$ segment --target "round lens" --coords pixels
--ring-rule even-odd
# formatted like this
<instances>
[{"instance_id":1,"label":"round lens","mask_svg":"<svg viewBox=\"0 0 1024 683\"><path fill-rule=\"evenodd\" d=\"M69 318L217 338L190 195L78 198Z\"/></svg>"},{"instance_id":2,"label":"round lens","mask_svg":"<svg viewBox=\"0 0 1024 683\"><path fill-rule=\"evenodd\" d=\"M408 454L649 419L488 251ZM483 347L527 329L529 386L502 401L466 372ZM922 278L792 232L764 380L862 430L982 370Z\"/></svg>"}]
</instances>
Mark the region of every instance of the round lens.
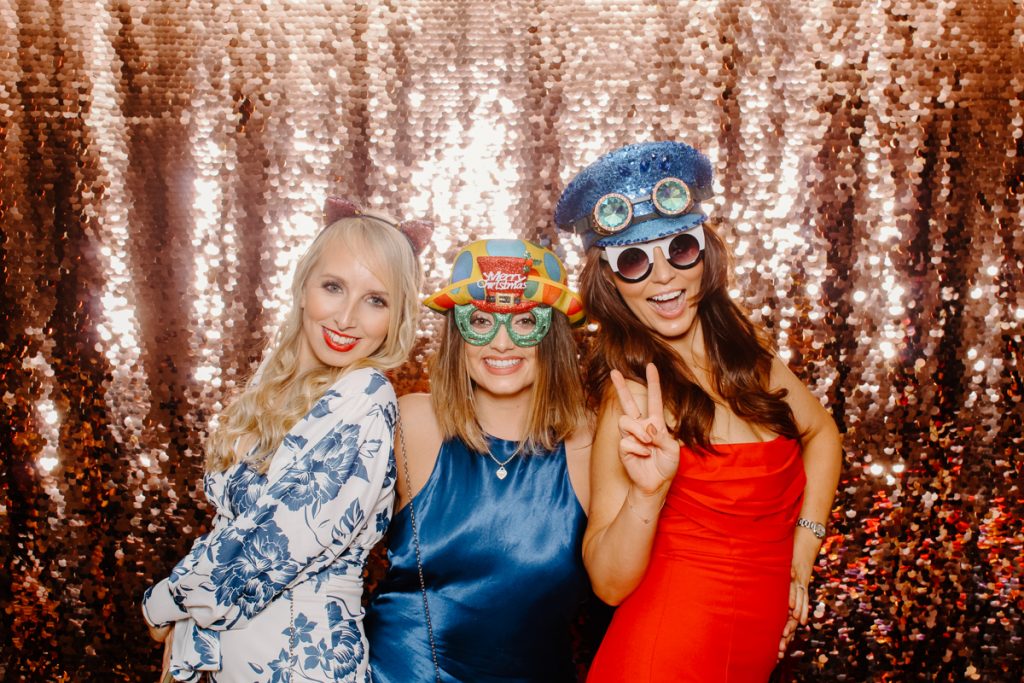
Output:
<instances>
[{"instance_id":1,"label":"round lens","mask_svg":"<svg viewBox=\"0 0 1024 683\"><path fill-rule=\"evenodd\" d=\"M493 316L480 312L474 312L468 321L471 327L477 334L485 334L489 332L494 325L494 321Z\"/></svg>"},{"instance_id":2,"label":"round lens","mask_svg":"<svg viewBox=\"0 0 1024 683\"><path fill-rule=\"evenodd\" d=\"M651 263L646 253L641 248L631 247L620 253L615 264L615 271L624 279L633 281L643 279L650 270Z\"/></svg>"},{"instance_id":3,"label":"round lens","mask_svg":"<svg viewBox=\"0 0 1024 683\"><path fill-rule=\"evenodd\" d=\"M691 196L688 186L681 180L674 178L665 178L658 182L653 191L653 201L660 214L673 216L679 215L686 211L691 205Z\"/></svg>"},{"instance_id":4,"label":"round lens","mask_svg":"<svg viewBox=\"0 0 1024 683\"><path fill-rule=\"evenodd\" d=\"M682 233L673 238L669 245L668 261L677 268L686 268L695 265L700 256L701 250L698 240L692 234Z\"/></svg>"},{"instance_id":5,"label":"round lens","mask_svg":"<svg viewBox=\"0 0 1024 683\"><path fill-rule=\"evenodd\" d=\"M617 232L627 226L631 217L632 209L630 202L624 196L616 194L608 194L599 200L594 211L594 217L599 228L609 233Z\"/></svg>"}]
</instances>

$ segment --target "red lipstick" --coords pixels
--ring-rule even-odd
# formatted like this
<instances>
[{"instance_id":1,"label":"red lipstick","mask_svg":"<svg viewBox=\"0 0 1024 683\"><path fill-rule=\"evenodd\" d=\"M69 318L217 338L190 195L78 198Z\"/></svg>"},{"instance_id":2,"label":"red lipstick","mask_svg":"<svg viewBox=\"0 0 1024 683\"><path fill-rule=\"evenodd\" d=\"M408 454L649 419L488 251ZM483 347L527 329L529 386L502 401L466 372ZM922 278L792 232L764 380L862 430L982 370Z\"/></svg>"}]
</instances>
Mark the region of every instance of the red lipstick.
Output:
<instances>
[{"instance_id":1,"label":"red lipstick","mask_svg":"<svg viewBox=\"0 0 1024 683\"><path fill-rule=\"evenodd\" d=\"M347 352L351 350L355 347L360 339L351 337L322 327L323 337L326 344L331 350L338 352ZM344 339L350 339L351 343L340 344L333 340L332 336L338 337Z\"/></svg>"}]
</instances>

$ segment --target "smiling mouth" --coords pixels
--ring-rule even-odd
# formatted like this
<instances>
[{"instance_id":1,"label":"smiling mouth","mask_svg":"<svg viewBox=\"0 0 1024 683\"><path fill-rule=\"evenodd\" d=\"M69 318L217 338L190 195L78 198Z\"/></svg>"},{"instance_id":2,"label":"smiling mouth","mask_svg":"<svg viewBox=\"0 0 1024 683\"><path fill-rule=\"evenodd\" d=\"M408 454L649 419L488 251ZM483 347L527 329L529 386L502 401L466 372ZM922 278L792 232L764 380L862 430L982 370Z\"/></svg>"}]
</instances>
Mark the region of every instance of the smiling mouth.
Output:
<instances>
[{"instance_id":1,"label":"smiling mouth","mask_svg":"<svg viewBox=\"0 0 1024 683\"><path fill-rule=\"evenodd\" d=\"M346 352L351 350L359 342L359 338L344 335L324 327L323 329L323 335L326 345L331 349L338 352Z\"/></svg>"},{"instance_id":2,"label":"smiling mouth","mask_svg":"<svg viewBox=\"0 0 1024 683\"><path fill-rule=\"evenodd\" d=\"M491 369L502 371L516 369L524 360L520 358L485 358L484 361L485 366Z\"/></svg>"},{"instance_id":3,"label":"smiling mouth","mask_svg":"<svg viewBox=\"0 0 1024 683\"><path fill-rule=\"evenodd\" d=\"M665 315L672 315L680 313L685 307L686 301L686 290L676 290L674 291L662 293L648 298L647 300L658 313Z\"/></svg>"}]
</instances>

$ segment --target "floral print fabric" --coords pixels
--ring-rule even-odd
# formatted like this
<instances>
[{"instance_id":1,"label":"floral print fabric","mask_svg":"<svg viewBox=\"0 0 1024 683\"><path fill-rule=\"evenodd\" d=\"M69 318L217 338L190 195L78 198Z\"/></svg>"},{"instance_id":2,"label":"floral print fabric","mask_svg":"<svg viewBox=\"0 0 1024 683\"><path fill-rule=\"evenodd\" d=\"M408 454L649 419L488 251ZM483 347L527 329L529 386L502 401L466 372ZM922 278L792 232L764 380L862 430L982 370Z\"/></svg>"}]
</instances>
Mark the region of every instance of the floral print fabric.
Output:
<instances>
[{"instance_id":1,"label":"floral print fabric","mask_svg":"<svg viewBox=\"0 0 1024 683\"><path fill-rule=\"evenodd\" d=\"M367 649L362 627L362 570L369 551L387 529L393 504L395 473L392 443L397 407L392 387L378 370L360 369L344 375L290 431L275 454L265 476L240 463L223 472L208 474L204 481L207 496L217 510L212 530L197 540L169 577L147 590L142 607L151 624L175 623L171 671L177 681L197 681L202 672L209 672L213 681L367 681Z\"/></svg>"}]
</instances>

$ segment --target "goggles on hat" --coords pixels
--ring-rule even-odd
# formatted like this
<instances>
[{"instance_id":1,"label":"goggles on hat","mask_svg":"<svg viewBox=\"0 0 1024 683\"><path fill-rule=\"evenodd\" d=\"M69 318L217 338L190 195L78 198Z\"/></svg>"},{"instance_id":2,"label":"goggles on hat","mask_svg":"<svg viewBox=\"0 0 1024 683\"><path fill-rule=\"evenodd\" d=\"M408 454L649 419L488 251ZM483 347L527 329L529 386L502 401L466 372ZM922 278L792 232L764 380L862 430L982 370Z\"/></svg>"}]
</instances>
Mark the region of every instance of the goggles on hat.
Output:
<instances>
[{"instance_id":1,"label":"goggles on hat","mask_svg":"<svg viewBox=\"0 0 1024 683\"><path fill-rule=\"evenodd\" d=\"M454 317L460 333L466 342L475 346L482 346L491 342L496 336L500 328L504 326L514 344L519 347L530 347L538 345L550 328L552 308L548 306L537 306L523 313L493 313L480 310L472 304L462 304L454 306Z\"/></svg>"},{"instance_id":2,"label":"goggles on hat","mask_svg":"<svg viewBox=\"0 0 1024 683\"><path fill-rule=\"evenodd\" d=\"M652 271L655 258L655 249L660 247L668 263L678 270L687 270L697 265L703 255L704 243L703 228L698 228L670 235L660 239L623 246L608 246L602 248L601 257L607 260L613 272L624 281L637 282L646 278Z\"/></svg>"},{"instance_id":3,"label":"goggles on hat","mask_svg":"<svg viewBox=\"0 0 1024 683\"><path fill-rule=\"evenodd\" d=\"M658 218L679 216L688 212L695 204L695 197L688 184L677 177L666 177L657 182L652 189L650 196L645 195L631 198L621 193L614 192L603 195L596 203L588 218L591 229L598 234L606 236L615 234L634 224ZM636 213L635 207L649 202L654 210L643 214ZM705 198L700 196L697 200Z\"/></svg>"}]
</instances>

